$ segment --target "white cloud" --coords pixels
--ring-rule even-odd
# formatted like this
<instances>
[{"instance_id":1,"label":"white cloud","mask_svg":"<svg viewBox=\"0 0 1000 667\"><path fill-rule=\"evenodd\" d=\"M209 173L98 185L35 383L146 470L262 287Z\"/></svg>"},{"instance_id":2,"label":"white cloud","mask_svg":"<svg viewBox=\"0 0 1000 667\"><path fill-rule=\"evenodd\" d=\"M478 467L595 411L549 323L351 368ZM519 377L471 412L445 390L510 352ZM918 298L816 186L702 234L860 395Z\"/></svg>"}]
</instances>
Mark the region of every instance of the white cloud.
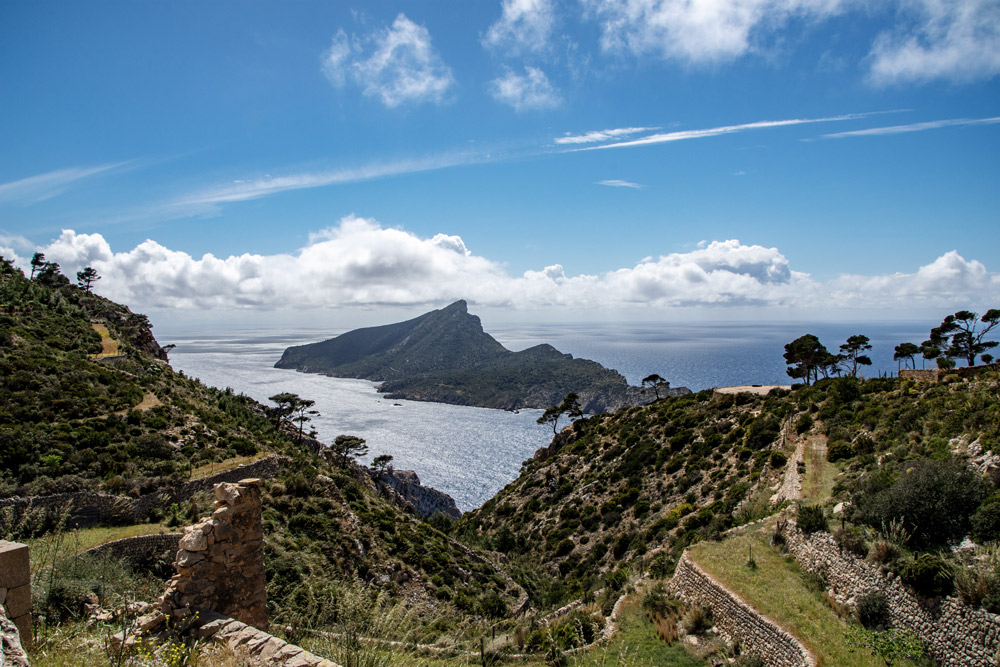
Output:
<instances>
[{"instance_id":1,"label":"white cloud","mask_svg":"<svg viewBox=\"0 0 1000 667\"><path fill-rule=\"evenodd\" d=\"M131 161L126 161L90 167L76 167L60 169L11 182L0 184L0 202L7 201L23 201L29 203L35 203L49 199L58 195L77 182L82 180L126 165Z\"/></svg>"},{"instance_id":2,"label":"white cloud","mask_svg":"<svg viewBox=\"0 0 1000 667\"><path fill-rule=\"evenodd\" d=\"M612 187L625 188L642 189L644 186L640 184L628 181L617 179L610 179L597 182L596 184Z\"/></svg>"},{"instance_id":3,"label":"white cloud","mask_svg":"<svg viewBox=\"0 0 1000 667\"><path fill-rule=\"evenodd\" d=\"M893 126L872 128L821 135L825 138L839 138L863 136L876 136L916 132L955 126L978 125L988 125L1000 123L1000 117L977 119L948 119Z\"/></svg>"},{"instance_id":4,"label":"white cloud","mask_svg":"<svg viewBox=\"0 0 1000 667\"><path fill-rule=\"evenodd\" d=\"M780 27L793 17L812 19L826 18L841 12L849 0L702 0L695 2L688 0L582 0L588 14L598 20L602 32L601 45L606 52L629 52L639 55L648 55L700 64L730 61L756 49L765 31Z\"/></svg>"},{"instance_id":5,"label":"white cloud","mask_svg":"<svg viewBox=\"0 0 1000 667\"><path fill-rule=\"evenodd\" d=\"M774 121L762 121L726 126L693 130L686 130L655 134L632 140L579 148L572 150L592 150L610 148L630 147L694 139L698 139L765 129L828 122L836 122L863 118L873 114L863 113L859 114L848 114L839 116L809 119L790 119Z\"/></svg>"},{"instance_id":6,"label":"white cloud","mask_svg":"<svg viewBox=\"0 0 1000 667\"><path fill-rule=\"evenodd\" d=\"M509 69L505 75L491 82L490 89L494 98L498 101L509 105L519 112L529 110L543 110L558 107L562 101L558 93L553 87L543 71L535 67L527 66L523 76Z\"/></svg>"},{"instance_id":7,"label":"white cloud","mask_svg":"<svg viewBox=\"0 0 1000 667\"><path fill-rule=\"evenodd\" d=\"M447 94L455 82L451 70L432 47L430 34L426 28L415 23L401 13L388 28L363 38L349 39L342 29L334 37L330 48L322 56L322 70L331 83L338 87L344 86L349 79L360 86L366 95L379 99L386 107L393 108L406 103L431 102L441 104L447 100Z\"/></svg>"},{"instance_id":8,"label":"white cloud","mask_svg":"<svg viewBox=\"0 0 1000 667\"><path fill-rule=\"evenodd\" d=\"M877 84L944 79L967 81L990 78L1000 73L1000 3L996 0L911 0L902 4L919 16L915 23L878 36L872 48L870 78Z\"/></svg>"},{"instance_id":9,"label":"white cloud","mask_svg":"<svg viewBox=\"0 0 1000 667\"><path fill-rule=\"evenodd\" d=\"M503 49L507 55L528 52L538 53L547 50L554 23L554 12L552 0L503 0L501 17L490 27L483 39L484 46L495 49Z\"/></svg>"},{"instance_id":10,"label":"white cloud","mask_svg":"<svg viewBox=\"0 0 1000 667\"><path fill-rule=\"evenodd\" d=\"M581 144L603 142L624 137L643 132L654 131L661 128L655 127L630 127L587 132L581 135L572 135L568 133L565 136L554 139L555 144Z\"/></svg>"},{"instance_id":11,"label":"white cloud","mask_svg":"<svg viewBox=\"0 0 1000 667\"><path fill-rule=\"evenodd\" d=\"M736 240L705 242L692 251L645 258L637 264L598 275L569 275L560 263L510 276L499 262L474 254L459 236L440 234L424 239L403 230L382 228L376 221L351 216L311 237L307 246L294 253L269 255L249 254L219 258L207 253L199 259L149 240L128 251L114 253L100 234L78 234L69 230L41 250L69 275L89 264L103 276L97 290L138 310L165 308L194 310L243 308L261 310L292 307L305 310L374 305L413 306L445 303L462 297L477 305L531 309L557 307L594 310L626 307L731 306L751 305L795 309L808 307L906 309L915 305L948 308L993 301L1000 290L1000 276L975 260L966 260L953 250L914 272L872 276L844 275L826 283L815 282L806 272L793 270L788 259L777 248L743 244Z\"/></svg>"}]
</instances>

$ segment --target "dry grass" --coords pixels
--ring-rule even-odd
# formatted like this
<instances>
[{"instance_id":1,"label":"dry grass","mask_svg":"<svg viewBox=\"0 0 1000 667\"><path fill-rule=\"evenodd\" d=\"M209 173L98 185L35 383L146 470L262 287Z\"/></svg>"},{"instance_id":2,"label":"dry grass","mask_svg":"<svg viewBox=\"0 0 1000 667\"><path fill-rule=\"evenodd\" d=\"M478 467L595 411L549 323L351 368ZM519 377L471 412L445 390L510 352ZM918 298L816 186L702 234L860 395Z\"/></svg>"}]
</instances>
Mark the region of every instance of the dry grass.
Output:
<instances>
[{"instance_id":1,"label":"dry grass","mask_svg":"<svg viewBox=\"0 0 1000 667\"><path fill-rule=\"evenodd\" d=\"M120 353L118 341L111 337L106 325L93 322L92 327L101 337L102 349L102 353L90 356L94 357L99 357L118 356Z\"/></svg>"},{"instance_id":2,"label":"dry grass","mask_svg":"<svg viewBox=\"0 0 1000 667\"><path fill-rule=\"evenodd\" d=\"M190 478L192 480L202 479L216 474L234 469L242 465L248 464L270 455L264 452L260 452L256 454L248 456L236 457L220 462L214 462L203 465L193 469Z\"/></svg>"},{"instance_id":3,"label":"dry grass","mask_svg":"<svg viewBox=\"0 0 1000 667\"><path fill-rule=\"evenodd\" d=\"M802 485L802 498L820 503L830 498L836 478L839 473L839 468L826 460L827 450L827 439L825 435L815 434L809 436L804 452L804 460L806 464L806 469Z\"/></svg>"}]
</instances>

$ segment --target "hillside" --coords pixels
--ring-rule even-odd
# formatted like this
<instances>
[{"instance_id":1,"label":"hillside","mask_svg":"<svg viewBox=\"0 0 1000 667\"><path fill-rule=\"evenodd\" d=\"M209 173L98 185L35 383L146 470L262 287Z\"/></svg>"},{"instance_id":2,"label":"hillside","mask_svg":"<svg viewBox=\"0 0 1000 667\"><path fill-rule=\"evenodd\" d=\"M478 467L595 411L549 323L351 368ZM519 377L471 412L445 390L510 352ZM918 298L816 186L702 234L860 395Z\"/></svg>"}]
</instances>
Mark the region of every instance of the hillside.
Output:
<instances>
[{"instance_id":1,"label":"hillside","mask_svg":"<svg viewBox=\"0 0 1000 667\"><path fill-rule=\"evenodd\" d=\"M421 626L420 637L428 640L463 623L463 616L508 616L524 595L496 566L417 517L410 506L364 468L328 460L297 441L292 430L277 429L268 408L229 390L208 387L171 370L144 317L62 280L43 284L0 262L0 498L86 491L110 494L124 504L159 493L169 499L195 469L256 455L280 455L288 463L263 484L268 599L273 622L292 627L321 627L336 618L338 597L358 582L391 600L405 600L423 615L448 620L440 629ZM66 513L0 509L0 539L26 540L50 531L63 532ZM77 572L70 588L37 587L58 599L39 594L36 612L59 618L79 616L89 585L107 587ZM151 503L145 521L172 526L210 512L212 498L204 493L172 505ZM113 358L100 358L101 338L92 325L99 318L120 349ZM116 575L126 586L135 583L131 575Z\"/></svg>"},{"instance_id":2,"label":"hillside","mask_svg":"<svg viewBox=\"0 0 1000 667\"><path fill-rule=\"evenodd\" d=\"M275 367L344 377L368 379L381 382L379 389L390 397L504 409L545 408L557 404L570 392L577 392L586 412L596 413L645 402L638 389L629 386L623 376L592 361L574 358L544 344L517 352L510 352L484 331L479 318L468 313L466 301L459 301L447 307L405 322L355 330L321 342L287 348ZM685 393L686 389L680 388L669 391Z\"/></svg>"}]
</instances>

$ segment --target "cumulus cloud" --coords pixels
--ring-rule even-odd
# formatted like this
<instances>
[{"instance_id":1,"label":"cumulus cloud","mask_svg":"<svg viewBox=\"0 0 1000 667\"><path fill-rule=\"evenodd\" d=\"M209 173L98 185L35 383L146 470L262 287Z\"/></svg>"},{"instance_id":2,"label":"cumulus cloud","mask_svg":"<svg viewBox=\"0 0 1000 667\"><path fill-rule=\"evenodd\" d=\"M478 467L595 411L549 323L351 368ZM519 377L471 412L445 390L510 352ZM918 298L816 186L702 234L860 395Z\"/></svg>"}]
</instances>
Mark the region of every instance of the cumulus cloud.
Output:
<instances>
[{"instance_id":1,"label":"cumulus cloud","mask_svg":"<svg viewBox=\"0 0 1000 667\"><path fill-rule=\"evenodd\" d=\"M599 22L601 31L601 46L605 51L618 53L627 52L701 64L731 61L755 49L765 33L781 26L794 17L821 19L840 13L847 4L847 0L709 0L698 2L687 0L582 0L587 12Z\"/></svg>"},{"instance_id":2,"label":"cumulus cloud","mask_svg":"<svg viewBox=\"0 0 1000 667\"><path fill-rule=\"evenodd\" d=\"M406 103L434 102L439 104L446 101L448 92L455 83L452 71L432 47L430 34L426 28L415 23L400 13L390 27L367 36L350 38L341 29L334 37L330 47L323 55L321 66L326 77L335 87L344 87L349 80L361 87L365 95L379 99L386 107L393 108Z\"/></svg>"},{"instance_id":3,"label":"cumulus cloud","mask_svg":"<svg viewBox=\"0 0 1000 667\"><path fill-rule=\"evenodd\" d=\"M103 294L139 309L275 309L289 307L308 309L377 305L412 306L443 303L461 298L482 306L524 308L563 307L594 310L625 307L728 306L810 307L819 302L830 308L904 308L914 305L943 306L991 301L1000 288L1000 276L975 260L966 260L953 250L914 272L877 276L844 275L824 284L814 281L807 273L793 269L788 259L776 248L729 240L704 243L692 251L645 258L635 265L596 275L569 275L560 263L512 276L501 263L476 254L459 236L440 234L425 239L404 230L383 227L373 220L351 216L310 237L309 244L295 252L269 255L247 254L222 258L209 254L196 258L148 239L131 250L114 252L100 234L79 234L68 229L42 250L69 275L89 264L104 277L97 289Z\"/></svg>"},{"instance_id":4,"label":"cumulus cloud","mask_svg":"<svg viewBox=\"0 0 1000 667\"><path fill-rule=\"evenodd\" d=\"M990 78L1000 73L1000 3L996 0L913 0L903 6L914 9L917 16L915 21L879 35L872 48L870 77L874 83L883 85L900 82L920 82L936 79L966 81Z\"/></svg>"},{"instance_id":5,"label":"cumulus cloud","mask_svg":"<svg viewBox=\"0 0 1000 667\"><path fill-rule=\"evenodd\" d=\"M543 71L535 67L527 66L523 75L510 70L503 76L491 82L490 87L491 94L498 101L509 105L519 112L529 110L542 110L558 107L561 103L561 98Z\"/></svg>"},{"instance_id":6,"label":"cumulus cloud","mask_svg":"<svg viewBox=\"0 0 1000 667\"><path fill-rule=\"evenodd\" d=\"M547 50L554 23L554 12L552 0L503 0L501 17L490 27L483 39L483 45L493 49L504 49L506 54L515 54L527 52L541 52Z\"/></svg>"}]
</instances>

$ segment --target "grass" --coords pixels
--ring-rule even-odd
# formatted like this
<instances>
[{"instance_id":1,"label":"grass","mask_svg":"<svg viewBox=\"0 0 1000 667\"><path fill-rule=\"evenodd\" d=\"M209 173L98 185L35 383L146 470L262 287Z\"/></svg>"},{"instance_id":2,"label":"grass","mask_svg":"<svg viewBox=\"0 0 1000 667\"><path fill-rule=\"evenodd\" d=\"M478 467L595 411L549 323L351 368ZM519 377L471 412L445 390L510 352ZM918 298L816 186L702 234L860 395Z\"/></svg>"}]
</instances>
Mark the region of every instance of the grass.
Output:
<instances>
[{"instance_id":1,"label":"grass","mask_svg":"<svg viewBox=\"0 0 1000 667\"><path fill-rule=\"evenodd\" d=\"M193 469L190 478L192 480L202 479L219 473L228 471L268 456L269 454L265 452L261 452L256 454L248 456L241 456L228 459L224 461L208 463Z\"/></svg>"},{"instance_id":2,"label":"grass","mask_svg":"<svg viewBox=\"0 0 1000 667\"><path fill-rule=\"evenodd\" d=\"M811 435L806 445L803 457L806 464L806 469L802 484L802 498L815 502L823 502L831 497L836 477L839 473L839 468L826 460L827 448L826 436L820 435Z\"/></svg>"},{"instance_id":3,"label":"grass","mask_svg":"<svg viewBox=\"0 0 1000 667\"><path fill-rule=\"evenodd\" d=\"M54 559L72 555L114 540L150 534L174 532L163 524L136 524L136 525L116 527L97 527L61 532L23 541L30 547L32 573L36 572Z\"/></svg>"},{"instance_id":4,"label":"grass","mask_svg":"<svg viewBox=\"0 0 1000 667\"><path fill-rule=\"evenodd\" d=\"M657 636L655 625L646 618L639 606L638 600L630 598L623 610L618 632L608 643L581 654L569 656L569 665L576 667L609 667L613 665L624 667L637 667L647 665L665 665L675 667L702 667L709 664L693 656L678 642L668 645Z\"/></svg>"},{"instance_id":5,"label":"grass","mask_svg":"<svg viewBox=\"0 0 1000 667\"><path fill-rule=\"evenodd\" d=\"M701 542L691 547L688 553L691 559L753 607L796 637L816 655L821 666L855 665L861 667L883 667L883 662L862 651L850 652L845 642L848 625L823 599L821 593L809 589L804 582L801 569L791 557L786 557L769 544L774 524L770 521L761 527L732 537L722 542ZM757 565L756 570L746 567L746 555L751 545ZM901 661L900 665L912 665Z\"/></svg>"}]
</instances>

